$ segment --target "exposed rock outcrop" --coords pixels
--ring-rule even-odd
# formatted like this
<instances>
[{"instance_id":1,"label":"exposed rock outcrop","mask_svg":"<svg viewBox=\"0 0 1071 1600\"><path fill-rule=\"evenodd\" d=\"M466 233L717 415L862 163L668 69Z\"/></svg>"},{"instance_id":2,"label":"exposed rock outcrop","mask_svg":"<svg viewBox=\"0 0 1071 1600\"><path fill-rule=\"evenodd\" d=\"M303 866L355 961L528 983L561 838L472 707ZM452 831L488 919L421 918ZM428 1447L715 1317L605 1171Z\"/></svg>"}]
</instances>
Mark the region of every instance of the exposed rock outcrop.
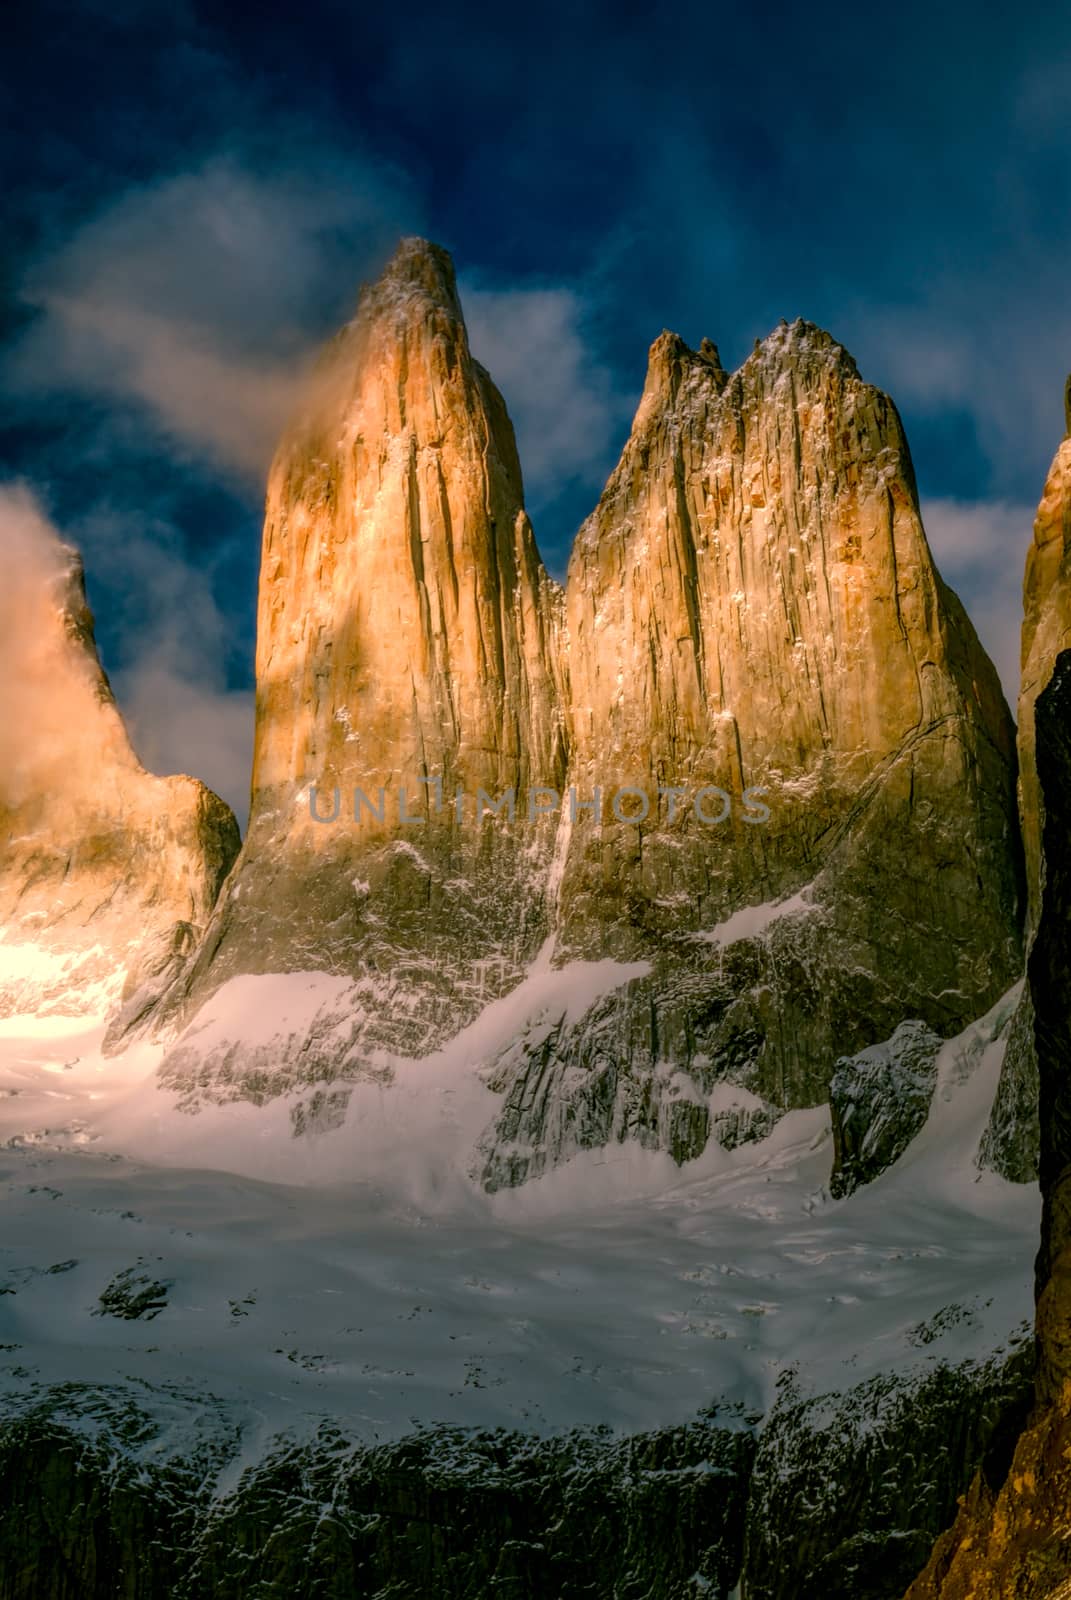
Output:
<instances>
[{"instance_id":1,"label":"exposed rock outcrop","mask_svg":"<svg viewBox=\"0 0 1071 1600\"><path fill-rule=\"evenodd\" d=\"M1033 539L1027 554L1023 587L1024 611L1021 635L1021 683L1018 705L1019 802L1026 861L1028 897L1027 936L1031 935L1039 911L1041 887L1040 846L1043 812L1035 754L1035 704L1050 676L1057 653L1071 645L1071 417L1068 413L1071 377L1065 388L1065 417L1068 434L1053 459L1035 521ZM1034 1181L1038 1174L1038 1069L1033 1043L1034 1018L1029 985L1025 986L982 1153L982 1162L1015 1181Z\"/></svg>"},{"instance_id":2,"label":"exposed rock outcrop","mask_svg":"<svg viewBox=\"0 0 1071 1600\"><path fill-rule=\"evenodd\" d=\"M358 1446L330 1426L306 1446L276 1439L243 1472L237 1431L209 1400L198 1407L178 1394L138 1396L70 1388L46 1393L13 1420L0 1419L0 1600L112 1600L121 1573L124 1593L140 1600L247 1600L251 1596L312 1600L389 1594L399 1600L481 1600L495 1592L604 1600L631 1594L662 1600L698 1595L727 1600L739 1569L745 1497L754 1441L748 1428L712 1420L621 1440L597 1429L551 1438L433 1427L380 1447Z\"/></svg>"},{"instance_id":3,"label":"exposed rock outcrop","mask_svg":"<svg viewBox=\"0 0 1071 1600\"><path fill-rule=\"evenodd\" d=\"M572 783L584 799L603 789L603 826L579 809L564 850L556 960L604 955L649 962L649 970L581 1017L545 1017L529 1052L515 1046L490 1071L506 1102L480 1171L487 1185L521 1181L583 1147L632 1137L685 1158L703 1149L727 1098L736 1100L732 1127L764 1132L781 1109L823 1100L836 1059L889 1036L909 1016L947 1036L984 1011L1019 976L1021 888L1012 724L994 671L957 599L939 579L925 541L906 438L891 400L861 380L852 358L826 333L802 321L776 329L731 378L709 343L695 353L669 333L654 342L642 401L620 463L574 545L566 592ZM614 817L609 796L628 787L647 797L649 814L637 823Z\"/></svg>"},{"instance_id":4,"label":"exposed rock outcrop","mask_svg":"<svg viewBox=\"0 0 1071 1600\"><path fill-rule=\"evenodd\" d=\"M1071 422L1068 436L1058 448L1048 475L1034 525L1033 539L1027 555L1023 589L1024 611L1021 642L1021 683L1017 712L1021 811L1028 881L1029 921L1034 922L1039 908L1040 878L1040 843L1043 820L1035 751L1035 703L1048 680L1058 653L1071 645Z\"/></svg>"},{"instance_id":5,"label":"exposed rock outcrop","mask_svg":"<svg viewBox=\"0 0 1071 1600\"><path fill-rule=\"evenodd\" d=\"M1040 1081L1040 1173L1043 1201L1041 1244L1037 1259L1037 1376L1034 1412L1019 1440L1008 1473L995 1481L976 1477L951 1528L937 1541L926 1568L907 1593L911 1600L1047 1600L1059 1583L1071 1577L1071 1537L1066 1520L1071 1496L1071 1035L1071 649L1058 655L1048 683L1036 702L1036 755L1042 819L1039 915L1028 961L1028 978L1034 1013L1033 1036Z\"/></svg>"},{"instance_id":6,"label":"exposed rock outcrop","mask_svg":"<svg viewBox=\"0 0 1071 1600\"><path fill-rule=\"evenodd\" d=\"M515 984L548 932L544 888L553 845L553 819L526 820L532 787L562 784L566 752L554 646L559 602L540 560L526 513L512 428L499 392L470 353L450 258L421 240L406 240L378 282L362 291L357 315L325 352L310 393L279 447L269 478L259 594L256 734L250 826L236 872L205 941L170 1003L186 1017L230 976L312 968L353 979L353 990L311 1034L331 1035L323 1048L304 1051L301 1071L312 1080L359 1074L378 1050L418 1055L455 1033L485 1004ZM512 791L517 821L476 812L482 790L493 802Z\"/></svg>"},{"instance_id":7,"label":"exposed rock outcrop","mask_svg":"<svg viewBox=\"0 0 1071 1600\"><path fill-rule=\"evenodd\" d=\"M1023 983L1021 996L1011 1021L997 1090L979 1151L978 1166L996 1171L1011 1182L1030 1183L1037 1181L1040 1137L1037 1064L1034 1046L1034 1012L1028 984Z\"/></svg>"},{"instance_id":8,"label":"exposed rock outcrop","mask_svg":"<svg viewBox=\"0 0 1071 1600\"><path fill-rule=\"evenodd\" d=\"M1033 1353L1028 1336L985 1363L943 1361L919 1375L876 1378L845 1395L801 1400L787 1387L761 1431L748 1500L742 1593L749 1600L896 1600L976 1471L988 1480L1001 1479L1030 1400Z\"/></svg>"},{"instance_id":9,"label":"exposed rock outcrop","mask_svg":"<svg viewBox=\"0 0 1071 1600\"><path fill-rule=\"evenodd\" d=\"M838 1061L829 1089L835 1159L829 1190L838 1199L878 1176L898 1159L925 1123L937 1078L937 1055L942 1042L939 1036L916 1019L902 1023L888 1040Z\"/></svg>"},{"instance_id":10,"label":"exposed rock outcrop","mask_svg":"<svg viewBox=\"0 0 1071 1600\"><path fill-rule=\"evenodd\" d=\"M986 1363L942 1362L915 1375L871 1381L846 1394L804 1401L786 1390L756 1439L757 1416L712 1410L683 1425L619 1438L606 1428L551 1435L429 1426L393 1442L360 1445L330 1424L305 1441L246 1435L240 1415L214 1396L167 1388L42 1387L29 1401L0 1405L0 1600L112 1600L118 1573L136 1600L182 1600L384 1595L413 1600L431 1595L478 1600L496 1592L595 1600L747 1596L749 1600L877 1600L893 1594L980 1461L994 1470L1029 1389L1029 1347Z\"/></svg>"},{"instance_id":11,"label":"exposed rock outcrop","mask_svg":"<svg viewBox=\"0 0 1071 1600\"><path fill-rule=\"evenodd\" d=\"M27 502L5 553L11 570L0 594L0 635L14 666L0 688L3 750L0 796L0 1015L21 1011L91 1011L115 998L123 987L128 997L140 987L161 940L167 945L203 930L239 844L238 826L227 805L192 777L154 777L137 760L97 655L80 556L57 540Z\"/></svg>"},{"instance_id":12,"label":"exposed rock outcrop","mask_svg":"<svg viewBox=\"0 0 1071 1600\"><path fill-rule=\"evenodd\" d=\"M1012 724L995 675L960 604L938 577L923 535L908 447L895 409L828 334L802 321L778 327L731 378L708 341L695 353L669 333L654 342L643 398L621 460L574 546L564 598L542 568L525 511L512 431L499 394L470 354L449 257L421 241L407 241L324 357L313 392L279 448L269 485L260 592L256 750L250 835L206 937L162 1002L131 1006L131 1021L194 1023L165 1062L164 1078L191 1105L203 1094L257 1098L389 1071L392 1054L425 1055L541 963L622 962L615 991L593 981L589 1004L551 1004L482 1069L503 1103L477 1154L486 1187L522 1182L580 1150L630 1138L686 1161L714 1137L728 1144L766 1131L783 1109L822 1101L836 1060L887 1037L908 1017L947 1036L984 1011L1018 977L1021 887ZM237 1032L207 1048L194 1016L229 977L302 969L340 980L298 1041L253 1060ZM516 817L475 818L479 792L514 795Z\"/></svg>"}]
</instances>

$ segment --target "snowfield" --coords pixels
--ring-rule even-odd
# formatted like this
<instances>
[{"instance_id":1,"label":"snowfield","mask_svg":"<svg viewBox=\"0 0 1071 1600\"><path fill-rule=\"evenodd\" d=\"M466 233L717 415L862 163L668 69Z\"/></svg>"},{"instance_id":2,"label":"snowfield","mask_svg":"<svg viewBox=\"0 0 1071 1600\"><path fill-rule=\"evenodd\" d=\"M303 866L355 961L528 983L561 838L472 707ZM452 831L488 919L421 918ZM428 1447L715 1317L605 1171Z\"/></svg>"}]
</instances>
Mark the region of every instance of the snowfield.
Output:
<instances>
[{"instance_id":1,"label":"snowfield","mask_svg":"<svg viewBox=\"0 0 1071 1600\"><path fill-rule=\"evenodd\" d=\"M751 1421L769 1409L788 1368L803 1395L845 1391L873 1375L991 1354L1032 1314L1032 1271L1040 1214L1036 1187L1012 1185L973 1164L998 1079L1003 1043L992 1035L1017 993L940 1052L937 1089L927 1126L889 1173L839 1203L827 1195L832 1149L827 1108L789 1113L762 1143L709 1151L680 1170L666 1156L627 1146L587 1153L524 1188L485 1195L468 1176L473 1146L498 1103L477 1070L497 1042L552 1003L586 1004L594 990L622 982L622 969L600 962L554 971L544 966L434 1057L393 1063L382 1081L356 1083L339 1126L295 1137L286 1098L259 1108L242 1101L183 1113L155 1078L162 1047L143 1044L114 1059L100 1055L103 1019L21 1017L0 1021L0 1392L13 1398L57 1382L142 1384L149 1393L189 1391L225 1402L250 1441L283 1431L305 1437L330 1416L359 1438L389 1440L436 1423L517 1427L544 1433L599 1423L623 1434L685 1421L710 1405ZM196 1019L204 1038L251 1028L261 1045L303 1027L321 1003L337 1001L337 980L314 973L234 980Z\"/></svg>"}]
</instances>

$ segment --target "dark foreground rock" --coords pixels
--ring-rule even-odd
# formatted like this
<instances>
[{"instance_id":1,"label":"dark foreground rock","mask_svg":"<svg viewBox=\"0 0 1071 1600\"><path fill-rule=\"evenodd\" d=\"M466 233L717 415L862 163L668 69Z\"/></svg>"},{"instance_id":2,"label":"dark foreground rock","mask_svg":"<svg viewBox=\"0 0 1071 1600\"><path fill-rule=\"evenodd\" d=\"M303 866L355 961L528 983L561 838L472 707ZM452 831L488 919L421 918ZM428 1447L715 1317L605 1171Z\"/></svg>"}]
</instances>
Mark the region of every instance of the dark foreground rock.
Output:
<instances>
[{"instance_id":1,"label":"dark foreground rock","mask_svg":"<svg viewBox=\"0 0 1071 1600\"><path fill-rule=\"evenodd\" d=\"M1011 1353L986 1363L937 1364L921 1378L878 1377L845 1395L806 1400L795 1398L789 1383L762 1432L749 1494L742 1594L749 1600L884 1600L899 1596L923 1562L937 1533L948 1523L976 1468L1002 1478L1031 1397L1033 1345L1025 1334Z\"/></svg>"},{"instance_id":2,"label":"dark foreground rock","mask_svg":"<svg viewBox=\"0 0 1071 1600\"><path fill-rule=\"evenodd\" d=\"M1005 1478L991 1483L983 1472L976 1475L953 1523L937 1542L924 1569L908 1591L909 1600L1046 1600L1071 1578L1071 1534L1067 1513L1071 1500L1071 936L1071 649L1057 655L1050 680L1036 702L1036 747L1041 843L1039 914L1028 958L1028 982L1033 1010L1033 1042L1039 1079L1040 1177L1043 1205L1040 1247L1037 1259L1037 1375L1034 1407Z\"/></svg>"},{"instance_id":3,"label":"dark foreground rock","mask_svg":"<svg viewBox=\"0 0 1071 1600\"><path fill-rule=\"evenodd\" d=\"M170 1454L167 1427L128 1394L51 1390L0 1426L0 1600L317 1600L520 1597L662 1600L728 1596L738 1574L745 1499L755 1439L743 1419L707 1420L622 1441L596 1429L556 1438L433 1428L380 1447L358 1446L328 1426L309 1444L278 1442L256 1465L238 1474L238 1433L191 1400L191 1443Z\"/></svg>"},{"instance_id":4,"label":"dark foreground rock","mask_svg":"<svg viewBox=\"0 0 1071 1600\"><path fill-rule=\"evenodd\" d=\"M922 1375L874 1380L845 1395L801 1401L787 1381L767 1424L756 1433L757 1417L712 1409L691 1423L625 1439L595 1428L554 1436L427 1427L389 1444L356 1444L336 1425L323 1424L312 1439L261 1442L224 1403L174 1387L148 1391L63 1385L0 1406L0 1600L425 1600L727 1600L737 1589L750 1600L881 1600L900 1591L981 1462L997 1457L1018 1426L1029 1390L1030 1347L1002 1360L925 1368Z\"/></svg>"}]
</instances>

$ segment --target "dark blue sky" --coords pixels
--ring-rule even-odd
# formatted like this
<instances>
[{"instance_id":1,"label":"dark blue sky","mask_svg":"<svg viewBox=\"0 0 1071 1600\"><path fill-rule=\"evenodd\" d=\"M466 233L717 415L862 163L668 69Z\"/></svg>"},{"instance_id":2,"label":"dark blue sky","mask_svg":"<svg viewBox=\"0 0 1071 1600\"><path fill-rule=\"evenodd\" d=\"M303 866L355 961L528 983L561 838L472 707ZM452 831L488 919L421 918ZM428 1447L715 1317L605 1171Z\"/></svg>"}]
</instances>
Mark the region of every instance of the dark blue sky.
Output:
<instances>
[{"instance_id":1,"label":"dark blue sky","mask_svg":"<svg viewBox=\"0 0 1071 1600\"><path fill-rule=\"evenodd\" d=\"M536 530L550 568L561 574L572 536L614 463L643 377L647 344L666 325L694 344L708 333L730 367L782 316L804 315L829 327L900 406L911 439L933 544L1009 681L1014 671L1017 587L1034 503L1062 427L1062 382L1071 364L1071 16L1067 4L843 6L365 7L312 0L290 8L36 1L6 21L0 179L6 203L0 472L30 488L61 531L84 546L104 655L148 761L193 766L235 798L244 785L262 480L294 365L341 320L400 232L425 232L454 251L475 348L502 387L515 418Z\"/></svg>"}]
</instances>

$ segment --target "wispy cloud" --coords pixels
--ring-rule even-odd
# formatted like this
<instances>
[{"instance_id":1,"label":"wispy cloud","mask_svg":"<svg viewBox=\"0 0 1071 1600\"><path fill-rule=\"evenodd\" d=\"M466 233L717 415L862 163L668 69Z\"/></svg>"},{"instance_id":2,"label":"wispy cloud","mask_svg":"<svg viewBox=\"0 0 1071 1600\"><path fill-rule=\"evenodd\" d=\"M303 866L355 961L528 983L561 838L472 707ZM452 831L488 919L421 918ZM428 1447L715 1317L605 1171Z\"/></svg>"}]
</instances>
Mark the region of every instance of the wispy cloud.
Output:
<instances>
[{"instance_id":1,"label":"wispy cloud","mask_svg":"<svg viewBox=\"0 0 1071 1600\"><path fill-rule=\"evenodd\" d=\"M5 579L0 594L0 765L5 795L44 793L85 769L90 782L101 756L94 676L58 654L64 647L53 617L69 562L68 545L88 546L99 572L109 577L109 565L122 570L131 609L124 621L124 657L111 682L135 752L148 769L160 774L188 773L201 779L227 800L243 823L247 812L253 728L253 695L227 689L224 665L229 627L212 589L211 574L185 560L174 533L159 524L138 528L122 517L99 513L62 536L27 485L0 484L0 541L4 549ZM86 577L92 594L92 560Z\"/></svg>"},{"instance_id":2,"label":"wispy cloud","mask_svg":"<svg viewBox=\"0 0 1071 1600\"><path fill-rule=\"evenodd\" d=\"M18 806L39 796L46 796L64 781L79 781L99 752L86 742L97 733L95 685L91 674L71 662L63 634L55 625L55 609L63 594L69 558L56 531L24 485L0 484L0 541L4 554L4 581L0 588L0 805Z\"/></svg>"},{"instance_id":3,"label":"wispy cloud","mask_svg":"<svg viewBox=\"0 0 1071 1600\"><path fill-rule=\"evenodd\" d=\"M187 553L180 531L161 517L138 517L102 504L71 526L71 536L85 553L90 595L98 584L120 614L110 619L119 642L111 673L113 687L139 757L150 770L163 774L183 771L199 778L228 801L243 827L247 815L252 754L254 697L250 690L229 687L227 669L234 625L217 578L227 552L219 547L212 557L193 560Z\"/></svg>"},{"instance_id":4,"label":"wispy cloud","mask_svg":"<svg viewBox=\"0 0 1071 1600\"><path fill-rule=\"evenodd\" d=\"M250 662L242 672L235 639L248 641L255 588L237 594L227 572L226 536L175 517L182 483L232 482L237 493L259 502L268 463L310 359L323 338L352 312L360 281L376 271L399 234L420 223L419 209L403 174L352 149L344 153L304 129L279 125L277 146L245 154L237 133L230 148L121 192L25 268L19 288L34 317L0 364L0 389L23 417L77 416L78 401L85 403L85 423L65 430L62 451L39 462L37 489L47 502L57 488L76 481L92 494L73 516L68 492L62 530L85 554L89 592L105 599L100 632L107 642L106 663L138 755L154 772L191 772L221 794L245 822L254 725ZM240 534L255 547L258 534L255 510ZM249 551L229 569L250 572L254 559ZM155 452L162 469L157 482L148 466ZM49 526L37 508L23 517Z\"/></svg>"},{"instance_id":5,"label":"wispy cloud","mask_svg":"<svg viewBox=\"0 0 1071 1600\"><path fill-rule=\"evenodd\" d=\"M1008 702L1014 712L1019 690L1023 571L1032 533L1034 507L1006 502L968 502L945 499L924 500L922 511L928 538L942 576L960 594L982 642L999 673Z\"/></svg>"},{"instance_id":6,"label":"wispy cloud","mask_svg":"<svg viewBox=\"0 0 1071 1600\"><path fill-rule=\"evenodd\" d=\"M572 479L597 488L608 471L608 455L614 436L631 413L636 398L620 390L609 367L596 355L586 322L591 314L582 291L569 285L494 287L476 277L462 277L461 292L472 350L502 391L515 426L526 487L534 501L559 495Z\"/></svg>"},{"instance_id":7,"label":"wispy cloud","mask_svg":"<svg viewBox=\"0 0 1071 1600\"><path fill-rule=\"evenodd\" d=\"M27 271L22 293L39 315L6 361L5 383L24 397L73 390L137 404L173 446L260 481L314 346L352 304L360 278L374 268L416 211L405 181L385 166L313 152L266 173L231 156L128 190Z\"/></svg>"}]
</instances>

